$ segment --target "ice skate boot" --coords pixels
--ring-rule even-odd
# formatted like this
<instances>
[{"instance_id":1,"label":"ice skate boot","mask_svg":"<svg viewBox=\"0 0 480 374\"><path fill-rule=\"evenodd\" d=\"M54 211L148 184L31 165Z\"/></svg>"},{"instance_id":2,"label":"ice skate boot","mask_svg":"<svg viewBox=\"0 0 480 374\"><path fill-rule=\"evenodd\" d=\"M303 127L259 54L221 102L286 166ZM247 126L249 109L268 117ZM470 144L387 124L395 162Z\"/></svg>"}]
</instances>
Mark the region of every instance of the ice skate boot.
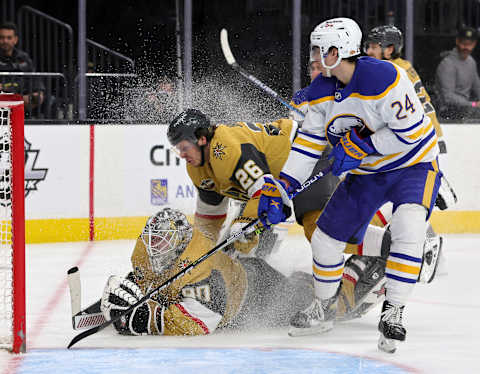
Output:
<instances>
[{"instance_id":1,"label":"ice skate boot","mask_svg":"<svg viewBox=\"0 0 480 374\"><path fill-rule=\"evenodd\" d=\"M378 345L379 350L389 353L394 353L396 350L396 345L398 341L404 341L406 337L406 330L402 324L402 317L404 306L391 304L389 301L385 300L383 304L380 321L378 327L380 334Z\"/></svg>"},{"instance_id":2,"label":"ice skate boot","mask_svg":"<svg viewBox=\"0 0 480 374\"><path fill-rule=\"evenodd\" d=\"M329 299L321 300L315 297L311 305L305 310L297 312L290 320L290 328L288 333L291 337L317 334L326 332L332 329L336 314L337 306L338 293Z\"/></svg>"}]
</instances>

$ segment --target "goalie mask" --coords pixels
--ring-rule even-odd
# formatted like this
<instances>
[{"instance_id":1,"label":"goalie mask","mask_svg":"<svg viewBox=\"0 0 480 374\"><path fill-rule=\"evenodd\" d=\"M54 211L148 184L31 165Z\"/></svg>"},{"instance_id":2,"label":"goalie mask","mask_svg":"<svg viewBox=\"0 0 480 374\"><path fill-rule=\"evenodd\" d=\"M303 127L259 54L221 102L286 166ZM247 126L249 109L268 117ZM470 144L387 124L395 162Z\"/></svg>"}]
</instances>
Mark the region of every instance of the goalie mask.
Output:
<instances>
[{"instance_id":1,"label":"goalie mask","mask_svg":"<svg viewBox=\"0 0 480 374\"><path fill-rule=\"evenodd\" d=\"M355 56L361 54L361 43L362 33L357 23L351 19L347 18L336 18L325 21L317 26L310 35L310 61L312 62L320 60L324 68L327 69L327 75L329 75L329 71L339 65L342 59ZM338 60L332 65L328 67L325 63L325 58L332 47L338 48Z\"/></svg>"},{"instance_id":2,"label":"goalie mask","mask_svg":"<svg viewBox=\"0 0 480 374\"><path fill-rule=\"evenodd\" d=\"M160 274L172 265L175 261L183 252L191 240L193 230L185 215L177 209L165 208L148 219L141 235L142 240L146 248L152 268L155 273Z\"/></svg>"}]
</instances>

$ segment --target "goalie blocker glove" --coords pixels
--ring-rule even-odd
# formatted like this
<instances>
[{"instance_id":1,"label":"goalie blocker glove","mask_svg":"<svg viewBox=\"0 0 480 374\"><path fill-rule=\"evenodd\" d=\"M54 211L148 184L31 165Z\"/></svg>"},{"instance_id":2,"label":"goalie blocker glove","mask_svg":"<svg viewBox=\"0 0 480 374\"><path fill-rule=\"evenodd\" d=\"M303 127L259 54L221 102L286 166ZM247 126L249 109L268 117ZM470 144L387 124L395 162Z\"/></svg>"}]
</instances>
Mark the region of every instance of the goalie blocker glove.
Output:
<instances>
[{"instance_id":1,"label":"goalie blocker glove","mask_svg":"<svg viewBox=\"0 0 480 374\"><path fill-rule=\"evenodd\" d=\"M132 272L127 278L123 278L113 275L109 277L102 296L101 303L101 310L107 321L115 318L121 313L137 302L144 296L137 284L133 280ZM161 325L162 309L162 305L153 300L150 300L140 305L114 323L114 327L120 334L131 335L152 334L157 335L162 333Z\"/></svg>"}]
</instances>

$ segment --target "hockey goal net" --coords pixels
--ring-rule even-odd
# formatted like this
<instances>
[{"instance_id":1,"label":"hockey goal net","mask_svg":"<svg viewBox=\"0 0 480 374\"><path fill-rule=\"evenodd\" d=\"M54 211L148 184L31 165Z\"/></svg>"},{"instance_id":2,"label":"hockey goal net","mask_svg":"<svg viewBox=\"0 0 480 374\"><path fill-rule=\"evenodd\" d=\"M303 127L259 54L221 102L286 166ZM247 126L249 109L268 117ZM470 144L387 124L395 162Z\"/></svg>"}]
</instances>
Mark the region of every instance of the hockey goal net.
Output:
<instances>
[{"instance_id":1,"label":"hockey goal net","mask_svg":"<svg viewBox=\"0 0 480 374\"><path fill-rule=\"evenodd\" d=\"M23 100L20 95L6 94L0 94L0 232L0 348L6 348L16 353L25 351L26 346L25 311L25 240L24 189L24 117Z\"/></svg>"}]
</instances>

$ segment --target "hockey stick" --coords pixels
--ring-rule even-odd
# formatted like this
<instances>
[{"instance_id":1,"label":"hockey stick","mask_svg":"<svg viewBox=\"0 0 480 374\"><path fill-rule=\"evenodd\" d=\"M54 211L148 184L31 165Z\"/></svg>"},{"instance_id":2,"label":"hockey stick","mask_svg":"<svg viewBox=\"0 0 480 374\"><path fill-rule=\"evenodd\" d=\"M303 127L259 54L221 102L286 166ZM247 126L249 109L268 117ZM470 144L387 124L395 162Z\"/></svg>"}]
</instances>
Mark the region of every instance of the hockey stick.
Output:
<instances>
[{"instance_id":1,"label":"hockey stick","mask_svg":"<svg viewBox=\"0 0 480 374\"><path fill-rule=\"evenodd\" d=\"M291 105L285 100L276 92L265 84L259 80L254 76L250 74L237 63L234 57L229 44L228 38L228 34L226 29L222 29L220 33L220 40L222 51L227 62L232 68L238 72L247 79L253 83L289 109L296 112L303 117L306 115L303 112Z\"/></svg>"},{"instance_id":2,"label":"hockey stick","mask_svg":"<svg viewBox=\"0 0 480 374\"><path fill-rule=\"evenodd\" d=\"M81 307L81 288L80 275L78 267L73 267L67 271L67 277L71 300L72 318L72 326L74 330L80 330L97 326L105 322L106 320L100 308L100 299L88 307L82 310Z\"/></svg>"},{"instance_id":3,"label":"hockey stick","mask_svg":"<svg viewBox=\"0 0 480 374\"><path fill-rule=\"evenodd\" d=\"M155 294L171 284L193 268L220 250L233 242L242 235L250 233L259 229L252 230L252 227L258 223L260 219L256 219L245 226L239 231L230 236L196 260L191 263L175 275L170 278L159 286L150 291L138 301L123 311L113 319L106 321L83 332L75 336L68 345L68 349L81 340L102 330L111 324L115 322L149 299ZM325 169L319 172L310 178L290 195L291 200L313 183L331 171L331 165ZM80 290L80 280L78 272L78 268L72 268L69 272L69 286L71 276L75 290ZM80 293L76 292L72 298L72 313L80 309L80 297Z\"/></svg>"}]
</instances>

